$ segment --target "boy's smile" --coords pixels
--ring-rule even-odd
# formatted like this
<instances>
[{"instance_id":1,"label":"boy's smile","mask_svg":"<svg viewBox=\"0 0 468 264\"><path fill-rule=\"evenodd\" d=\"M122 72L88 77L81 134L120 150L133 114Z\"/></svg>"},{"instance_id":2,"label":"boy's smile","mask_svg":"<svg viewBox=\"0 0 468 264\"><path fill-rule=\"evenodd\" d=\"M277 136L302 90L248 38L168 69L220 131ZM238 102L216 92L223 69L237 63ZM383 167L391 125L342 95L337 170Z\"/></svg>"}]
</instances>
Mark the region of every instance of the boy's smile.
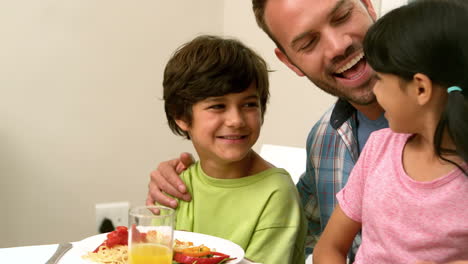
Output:
<instances>
[{"instance_id":1,"label":"boy's smile","mask_svg":"<svg viewBox=\"0 0 468 264\"><path fill-rule=\"evenodd\" d=\"M250 153L252 147L258 139L262 122L262 112L256 90L255 82L249 88L239 93L233 93L217 97L210 97L196 103L192 106L193 118L190 126L185 122L181 120L177 120L177 124L184 130L188 132L202 162L213 162L219 164L226 164L240 162Z\"/></svg>"}]
</instances>

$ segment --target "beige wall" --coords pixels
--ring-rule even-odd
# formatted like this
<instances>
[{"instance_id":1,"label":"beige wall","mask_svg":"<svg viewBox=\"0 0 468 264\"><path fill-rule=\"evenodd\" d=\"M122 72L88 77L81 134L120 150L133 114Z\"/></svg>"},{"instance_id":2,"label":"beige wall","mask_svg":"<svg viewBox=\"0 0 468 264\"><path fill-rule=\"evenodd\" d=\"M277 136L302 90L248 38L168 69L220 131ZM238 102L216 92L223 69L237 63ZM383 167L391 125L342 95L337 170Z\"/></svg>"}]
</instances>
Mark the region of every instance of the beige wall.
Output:
<instances>
[{"instance_id":1,"label":"beige wall","mask_svg":"<svg viewBox=\"0 0 468 264\"><path fill-rule=\"evenodd\" d=\"M274 71L271 75L271 99L262 135L256 147L264 143L303 147L309 129L321 114L334 100L309 83L306 79L297 77L274 57L272 42L256 27L249 0L160 1L88 0L23 0L19 1L0 1L0 121L0 247L54 243L79 240L95 233L94 204L103 202L128 201L133 205L145 203L149 173L158 162L177 155L182 151L194 151L190 143L172 134L167 127L163 111L161 96L162 71L168 58L176 47L200 33L224 34L238 37L265 57Z\"/></svg>"},{"instance_id":2,"label":"beige wall","mask_svg":"<svg viewBox=\"0 0 468 264\"><path fill-rule=\"evenodd\" d=\"M223 30L223 2L218 0L191 1L175 0L168 1L84 0L24 0L20 1L1 1L0 8L0 147L0 247L49 243L78 240L95 233L94 205L101 202L128 201L133 204L143 204L146 198L148 175L157 162L175 156L183 150L192 150L190 143L172 135L166 124L161 99L162 70L168 58L175 48L196 34L207 32L221 34Z\"/></svg>"}]
</instances>

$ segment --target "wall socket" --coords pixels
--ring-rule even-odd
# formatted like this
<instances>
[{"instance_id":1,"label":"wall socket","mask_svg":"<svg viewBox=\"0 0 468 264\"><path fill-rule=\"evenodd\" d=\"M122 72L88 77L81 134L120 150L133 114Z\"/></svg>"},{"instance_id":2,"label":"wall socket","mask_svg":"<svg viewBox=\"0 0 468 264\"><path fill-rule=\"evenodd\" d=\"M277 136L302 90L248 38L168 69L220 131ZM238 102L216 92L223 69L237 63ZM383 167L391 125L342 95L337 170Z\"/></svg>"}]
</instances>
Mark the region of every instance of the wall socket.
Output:
<instances>
[{"instance_id":1,"label":"wall socket","mask_svg":"<svg viewBox=\"0 0 468 264\"><path fill-rule=\"evenodd\" d=\"M95 205L96 219L96 229L99 234L99 229L104 219L107 218L112 221L113 227L122 226L128 226L128 218L129 206L130 206L129 202L116 202L112 203L100 203Z\"/></svg>"}]
</instances>

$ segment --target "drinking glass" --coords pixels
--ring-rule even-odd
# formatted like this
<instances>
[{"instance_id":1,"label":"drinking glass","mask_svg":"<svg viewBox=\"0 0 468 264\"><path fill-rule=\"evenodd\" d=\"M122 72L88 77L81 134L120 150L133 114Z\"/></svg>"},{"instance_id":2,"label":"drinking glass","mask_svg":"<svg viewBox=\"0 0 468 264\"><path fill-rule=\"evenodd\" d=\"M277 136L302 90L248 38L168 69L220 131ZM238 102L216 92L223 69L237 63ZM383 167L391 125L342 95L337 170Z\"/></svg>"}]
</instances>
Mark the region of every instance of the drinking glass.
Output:
<instances>
[{"instance_id":1,"label":"drinking glass","mask_svg":"<svg viewBox=\"0 0 468 264\"><path fill-rule=\"evenodd\" d=\"M129 255L129 264L146 264L150 263L159 264L172 264L174 223L175 211L171 208L160 206L138 206L130 209L129 214L129 222L130 226L129 231L128 245Z\"/></svg>"}]
</instances>

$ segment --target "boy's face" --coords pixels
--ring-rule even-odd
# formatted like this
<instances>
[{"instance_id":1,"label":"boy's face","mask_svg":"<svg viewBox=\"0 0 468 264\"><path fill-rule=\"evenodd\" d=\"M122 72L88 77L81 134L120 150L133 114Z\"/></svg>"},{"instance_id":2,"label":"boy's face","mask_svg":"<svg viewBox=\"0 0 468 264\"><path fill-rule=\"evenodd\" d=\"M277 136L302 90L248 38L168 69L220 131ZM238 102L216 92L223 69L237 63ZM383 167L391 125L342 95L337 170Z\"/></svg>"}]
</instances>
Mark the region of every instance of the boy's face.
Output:
<instances>
[{"instance_id":1,"label":"boy's face","mask_svg":"<svg viewBox=\"0 0 468 264\"><path fill-rule=\"evenodd\" d=\"M196 103L192 106L192 123L189 127L188 123L182 120L175 120L180 128L188 132L196 150L201 160L205 162L227 163L241 161L250 151L252 147L258 139L262 122L262 114L258 97L255 83L252 83L249 88L240 93L233 93L217 97L210 97Z\"/></svg>"}]
</instances>

